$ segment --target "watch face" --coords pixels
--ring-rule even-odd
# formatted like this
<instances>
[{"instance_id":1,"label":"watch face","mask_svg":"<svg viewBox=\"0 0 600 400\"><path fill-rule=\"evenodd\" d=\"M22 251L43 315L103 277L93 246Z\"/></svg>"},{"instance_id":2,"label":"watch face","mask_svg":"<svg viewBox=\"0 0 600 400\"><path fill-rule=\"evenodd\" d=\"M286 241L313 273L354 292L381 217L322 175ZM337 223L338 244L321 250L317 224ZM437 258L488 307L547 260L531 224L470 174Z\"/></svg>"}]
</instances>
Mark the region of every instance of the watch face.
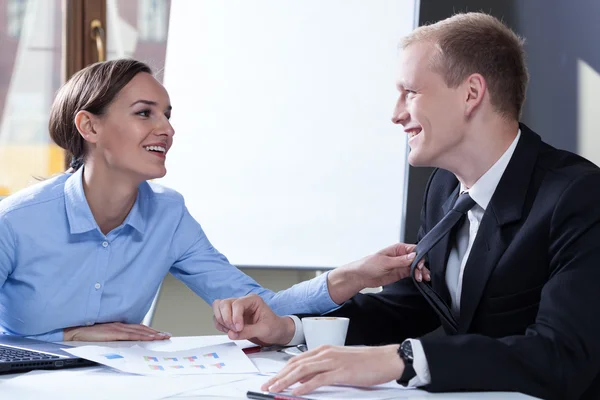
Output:
<instances>
[{"instance_id":1,"label":"watch face","mask_svg":"<svg viewBox=\"0 0 600 400\"><path fill-rule=\"evenodd\" d=\"M411 342L408 339L401 344L400 349L404 358L405 358L412 361L413 359L413 354Z\"/></svg>"}]
</instances>

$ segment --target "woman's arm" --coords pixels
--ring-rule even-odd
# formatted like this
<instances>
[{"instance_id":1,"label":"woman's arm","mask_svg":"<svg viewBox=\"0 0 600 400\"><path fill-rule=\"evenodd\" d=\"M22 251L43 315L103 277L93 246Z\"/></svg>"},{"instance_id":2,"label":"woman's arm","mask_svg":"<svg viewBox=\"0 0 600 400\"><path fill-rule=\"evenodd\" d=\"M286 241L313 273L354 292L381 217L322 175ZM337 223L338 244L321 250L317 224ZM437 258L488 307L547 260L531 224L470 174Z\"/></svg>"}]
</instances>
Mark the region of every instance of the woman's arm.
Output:
<instances>
[{"instance_id":1,"label":"woman's arm","mask_svg":"<svg viewBox=\"0 0 600 400\"><path fill-rule=\"evenodd\" d=\"M277 315L300 314L320 314L331 311L366 287L376 287L391 283L408 276L413 256L414 245L396 244L367 257L307 281L301 282L289 288L275 293L262 287L253 279L229 263L226 257L216 250L209 241L199 224L195 221L184 207L183 215L171 245L177 260L171 268L172 274L182 281L209 304L218 299L240 297L250 294L256 294L262 297Z\"/></svg>"},{"instance_id":2,"label":"woman's arm","mask_svg":"<svg viewBox=\"0 0 600 400\"><path fill-rule=\"evenodd\" d=\"M14 268L16 249L16 242L14 233L5 215L1 215L0 218L0 291L4 283Z\"/></svg>"},{"instance_id":3,"label":"woman's arm","mask_svg":"<svg viewBox=\"0 0 600 400\"><path fill-rule=\"evenodd\" d=\"M186 284L193 291L210 304L219 299L244 296L250 294L256 294L262 297L276 313L282 315L294 313L312 313L319 314L329 311L338 306L332 299L329 293L326 273L311 280L299 283L290 288L276 293L261 286L253 279L237 268L229 263L226 257L214 248L203 231L199 223L195 221L184 206L181 220L169 246L174 253L175 262L171 269L171 273Z\"/></svg>"}]
</instances>

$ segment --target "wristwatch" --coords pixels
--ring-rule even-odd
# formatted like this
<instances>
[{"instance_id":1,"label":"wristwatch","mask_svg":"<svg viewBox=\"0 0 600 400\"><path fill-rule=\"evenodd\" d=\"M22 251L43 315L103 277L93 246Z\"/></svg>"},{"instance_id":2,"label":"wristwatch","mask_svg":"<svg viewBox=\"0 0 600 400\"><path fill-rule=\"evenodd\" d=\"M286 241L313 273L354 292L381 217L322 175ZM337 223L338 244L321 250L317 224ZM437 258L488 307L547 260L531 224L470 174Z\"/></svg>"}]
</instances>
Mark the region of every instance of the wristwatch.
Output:
<instances>
[{"instance_id":1,"label":"wristwatch","mask_svg":"<svg viewBox=\"0 0 600 400\"><path fill-rule=\"evenodd\" d=\"M402 376L396 381L403 386L407 386L410 380L416 376L416 373L413 364L413 354L411 341L408 339L402 342L397 351L399 356L404 362L404 370Z\"/></svg>"}]
</instances>

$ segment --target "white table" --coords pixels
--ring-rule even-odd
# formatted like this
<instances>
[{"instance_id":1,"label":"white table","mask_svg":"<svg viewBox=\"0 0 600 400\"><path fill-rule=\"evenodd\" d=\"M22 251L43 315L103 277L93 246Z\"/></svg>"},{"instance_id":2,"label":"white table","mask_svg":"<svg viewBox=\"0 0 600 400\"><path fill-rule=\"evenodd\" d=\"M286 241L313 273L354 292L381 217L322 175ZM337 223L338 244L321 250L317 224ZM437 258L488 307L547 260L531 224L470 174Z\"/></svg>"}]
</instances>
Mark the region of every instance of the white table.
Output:
<instances>
[{"instance_id":1,"label":"white table","mask_svg":"<svg viewBox=\"0 0 600 400\"><path fill-rule=\"evenodd\" d=\"M410 390L400 393L398 398L415 400L420 399L443 399L448 400L479 399L502 400L519 400L534 399L533 397L522 394L509 392L465 393L438 393L434 394L421 390ZM224 336L203 336L199 337L185 337L173 338L169 341L161 342L134 342L143 346L149 346L156 350L164 350L164 351L198 347L214 344L223 343L229 340ZM217 393L215 395L215 389L218 393L218 387L213 387L210 391L211 395L189 394L182 394L168 398L173 399L188 400L197 399L208 400L213 399L217 400L230 399L245 399L245 397L225 397ZM270 359L274 361L282 360L282 353L274 352L261 352L259 357ZM92 344L113 347L128 347L132 346L132 342L107 342L99 343L97 342ZM8 375L0 375L0 398L2 391L2 383L15 377L20 376L20 374L12 374ZM67 344L79 346L93 343L75 342L70 342ZM242 347L247 347L251 343L243 341L237 343ZM69 370L63 371L55 371L54 374L69 373ZM45 400L51 400L53 397L45 397ZM250 355L251 359L259 355ZM70 389L64 388L67 392Z\"/></svg>"}]
</instances>

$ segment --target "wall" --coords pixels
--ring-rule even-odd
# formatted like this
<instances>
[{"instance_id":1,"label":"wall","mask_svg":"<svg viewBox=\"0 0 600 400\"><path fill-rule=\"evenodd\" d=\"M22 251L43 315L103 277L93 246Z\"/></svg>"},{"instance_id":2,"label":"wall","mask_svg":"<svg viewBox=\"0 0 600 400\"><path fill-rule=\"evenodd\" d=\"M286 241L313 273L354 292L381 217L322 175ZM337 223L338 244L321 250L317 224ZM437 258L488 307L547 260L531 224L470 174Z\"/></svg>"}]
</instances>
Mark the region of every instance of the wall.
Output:
<instances>
[{"instance_id":1,"label":"wall","mask_svg":"<svg viewBox=\"0 0 600 400\"><path fill-rule=\"evenodd\" d=\"M541 135L544 140L557 147L580 153L600 164L600 128L596 115L600 110L598 99L600 95L600 49L592 38L600 38L600 24L596 23L600 12L600 2L596 0L572 0L568 2L557 0L466 0L460 1L438 0L421 0L419 24L440 20L460 11L485 11L502 19L518 33L526 38L526 48L531 79L522 120ZM212 313L207 305L170 275L165 282L163 291L159 301L153 327L179 335L216 334L211 322ZM415 242L424 187L432 169L411 167L409 171L409 188L405 237L407 242ZM308 272L261 270L244 270L260 283L274 290L283 289L312 276Z\"/></svg>"},{"instance_id":2,"label":"wall","mask_svg":"<svg viewBox=\"0 0 600 400\"><path fill-rule=\"evenodd\" d=\"M185 336L222 334L213 327L212 320L212 308L196 295L182 283L169 274L163 283L163 285L156 309L154 319L151 326L157 330L170 332L174 336ZM275 291L285 289L297 283L315 277L315 272L306 271L261 269L244 269L244 271L263 286Z\"/></svg>"}]
</instances>

